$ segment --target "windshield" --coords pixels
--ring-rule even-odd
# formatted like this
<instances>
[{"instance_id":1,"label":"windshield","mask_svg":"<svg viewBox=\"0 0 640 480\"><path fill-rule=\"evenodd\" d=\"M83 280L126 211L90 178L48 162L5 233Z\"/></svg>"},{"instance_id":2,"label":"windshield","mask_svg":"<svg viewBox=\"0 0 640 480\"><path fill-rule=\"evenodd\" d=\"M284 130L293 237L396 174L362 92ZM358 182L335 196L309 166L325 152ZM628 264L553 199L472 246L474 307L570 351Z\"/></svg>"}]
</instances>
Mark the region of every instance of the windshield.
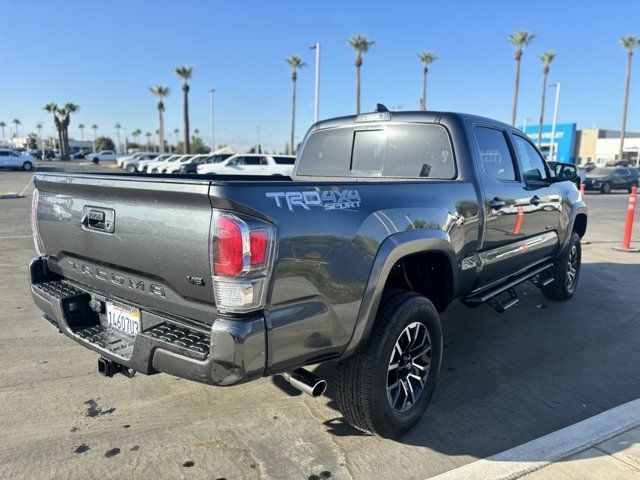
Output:
<instances>
[{"instance_id":1,"label":"windshield","mask_svg":"<svg viewBox=\"0 0 640 480\"><path fill-rule=\"evenodd\" d=\"M604 168L596 168L587 173L590 175L609 175L611 172L611 170Z\"/></svg>"}]
</instances>

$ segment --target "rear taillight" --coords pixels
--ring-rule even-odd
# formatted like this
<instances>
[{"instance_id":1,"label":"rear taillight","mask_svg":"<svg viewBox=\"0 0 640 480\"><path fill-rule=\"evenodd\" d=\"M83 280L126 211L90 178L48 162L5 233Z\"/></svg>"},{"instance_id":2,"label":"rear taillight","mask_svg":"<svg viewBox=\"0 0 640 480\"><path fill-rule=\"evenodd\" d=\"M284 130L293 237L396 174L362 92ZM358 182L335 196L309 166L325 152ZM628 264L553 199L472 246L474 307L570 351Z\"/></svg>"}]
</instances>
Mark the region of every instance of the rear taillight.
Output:
<instances>
[{"instance_id":1,"label":"rear taillight","mask_svg":"<svg viewBox=\"0 0 640 480\"><path fill-rule=\"evenodd\" d=\"M244 313L263 308L265 303L266 291L272 263L275 237L275 227L271 224L252 217L220 211L213 211L211 260L214 294L218 310L222 312Z\"/></svg>"},{"instance_id":2,"label":"rear taillight","mask_svg":"<svg viewBox=\"0 0 640 480\"><path fill-rule=\"evenodd\" d=\"M36 188L32 193L31 218L31 225L33 238L34 242L34 246L38 256L44 256L44 251L40 237L38 228L37 217L38 210L39 192Z\"/></svg>"}]
</instances>

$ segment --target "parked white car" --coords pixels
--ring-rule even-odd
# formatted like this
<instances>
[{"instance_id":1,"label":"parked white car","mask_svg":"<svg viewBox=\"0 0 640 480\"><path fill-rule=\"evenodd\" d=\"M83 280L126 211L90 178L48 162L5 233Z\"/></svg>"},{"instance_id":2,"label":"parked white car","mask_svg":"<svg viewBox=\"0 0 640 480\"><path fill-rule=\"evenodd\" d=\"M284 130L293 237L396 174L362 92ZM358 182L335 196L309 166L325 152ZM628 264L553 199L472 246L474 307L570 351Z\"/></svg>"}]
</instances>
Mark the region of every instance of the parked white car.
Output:
<instances>
[{"instance_id":1,"label":"parked white car","mask_svg":"<svg viewBox=\"0 0 640 480\"><path fill-rule=\"evenodd\" d=\"M219 163L199 165L198 170L198 174L235 175L254 175L277 176L292 176L295 160L295 156L289 155L246 154L245 154L237 154Z\"/></svg>"},{"instance_id":2,"label":"parked white car","mask_svg":"<svg viewBox=\"0 0 640 480\"><path fill-rule=\"evenodd\" d=\"M164 166L169 162L174 161L182 157L184 155L172 155L166 158L159 160L155 159L141 162L138 165L138 171L143 172L145 171L149 173L158 173L160 168Z\"/></svg>"},{"instance_id":3,"label":"parked white car","mask_svg":"<svg viewBox=\"0 0 640 480\"><path fill-rule=\"evenodd\" d=\"M104 150L99 152L89 154L86 158L94 163L97 163L105 161L117 161L117 154L112 150Z\"/></svg>"},{"instance_id":4,"label":"parked white car","mask_svg":"<svg viewBox=\"0 0 640 480\"><path fill-rule=\"evenodd\" d=\"M211 154L196 154L198 155L185 156L181 158L174 162L169 162L162 170L163 173L178 173L183 165L190 163L202 163L208 158L212 156Z\"/></svg>"},{"instance_id":5,"label":"parked white car","mask_svg":"<svg viewBox=\"0 0 640 480\"><path fill-rule=\"evenodd\" d=\"M163 156L156 152L145 152L133 158L126 160L122 163L122 168L130 173L136 172L138 165L140 161L149 160L155 160ZM167 155L164 157L168 157L171 155Z\"/></svg>"},{"instance_id":6,"label":"parked white car","mask_svg":"<svg viewBox=\"0 0 640 480\"><path fill-rule=\"evenodd\" d=\"M175 164L180 164L194 157L194 155L182 155L178 157L170 159L162 163L157 166L154 166L154 170L158 173L167 173L167 170L171 168Z\"/></svg>"},{"instance_id":7,"label":"parked white car","mask_svg":"<svg viewBox=\"0 0 640 480\"><path fill-rule=\"evenodd\" d=\"M29 171L33 170L35 166L35 161L33 156L26 154L22 154L19 152L9 148L0 148L0 168L23 169L21 170Z\"/></svg>"},{"instance_id":8,"label":"parked white car","mask_svg":"<svg viewBox=\"0 0 640 480\"><path fill-rule=\"evenodd\" d=\"M155 153L153 152L135 152L127 155L121 156L119 156L116 160L116 165L119 167L123 168L125 163L126 162L134 159L138 159L142 156L146 154Z\"/></svg>"}]
</instances>

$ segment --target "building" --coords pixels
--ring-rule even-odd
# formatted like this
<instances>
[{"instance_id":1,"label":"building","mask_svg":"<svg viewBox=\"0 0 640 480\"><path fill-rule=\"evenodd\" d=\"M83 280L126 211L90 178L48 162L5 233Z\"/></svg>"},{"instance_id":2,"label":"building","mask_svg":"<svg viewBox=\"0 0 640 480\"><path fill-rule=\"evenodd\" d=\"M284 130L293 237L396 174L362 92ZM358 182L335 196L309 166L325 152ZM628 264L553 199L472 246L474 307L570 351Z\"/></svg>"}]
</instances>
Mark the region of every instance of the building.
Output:
<instances>
[{"instance_id":1,"label":"building","mask_svg":"<svg viewBox=\"0 0 640 480\"><path fill-rule=\"evenodd\" d=\"M539 147L542 153L550 160L567 163L575 163L575 148L577 132L575 123L556 124L553 142L551 141L552 131L552 124L544 124L542 127L542 134L541 143ZM538 125L529 125L524 127L524 132L537 146L538 138Z\"/></svg>"},{"instance_id":2,"label":"building","mask_svg":"<svg viewBox=\"0 0 640 480\"><path fill-rule=\"evenodd\" d=\"M620 131L592 128L578 131L576 147L576 157L577 163L581 165L592 162L599 166L603 166L607 163L618 159L620 140ZM640 133L634 132L626 132L624 145L623 160L629 160L633 162L637 162L640 151Z\"/></svg>"}]
</instances>

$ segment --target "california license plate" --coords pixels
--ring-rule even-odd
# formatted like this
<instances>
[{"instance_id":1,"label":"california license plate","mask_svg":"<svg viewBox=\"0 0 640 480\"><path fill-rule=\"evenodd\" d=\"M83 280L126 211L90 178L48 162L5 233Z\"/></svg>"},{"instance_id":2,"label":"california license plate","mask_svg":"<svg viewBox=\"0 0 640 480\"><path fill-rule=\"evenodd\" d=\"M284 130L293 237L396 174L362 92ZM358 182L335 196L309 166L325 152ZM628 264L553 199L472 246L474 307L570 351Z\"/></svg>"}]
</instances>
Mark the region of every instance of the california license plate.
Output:
<instances>
[{"instance_id":1,"label":"california license plate","mask_svg":"<svg viewBox=\"0 0 640 480\"><path fill-rule=\"evenodd\" d=\"M130 335L137 335L141 331L140 311L139 309L107 302L106 307L107 324L111 327L115 329Z\"/></svg>"}]
</instances>

